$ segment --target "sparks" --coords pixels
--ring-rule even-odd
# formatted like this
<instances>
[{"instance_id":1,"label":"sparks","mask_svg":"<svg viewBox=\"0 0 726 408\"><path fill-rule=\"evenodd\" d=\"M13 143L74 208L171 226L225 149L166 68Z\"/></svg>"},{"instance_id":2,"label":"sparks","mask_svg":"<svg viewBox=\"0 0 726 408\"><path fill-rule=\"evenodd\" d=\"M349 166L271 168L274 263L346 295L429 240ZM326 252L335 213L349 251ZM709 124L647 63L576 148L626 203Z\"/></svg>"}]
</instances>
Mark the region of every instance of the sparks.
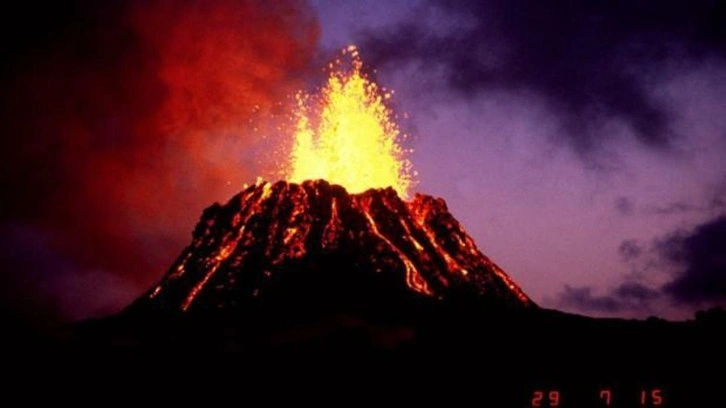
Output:
<instances>
[{"instance_id":1,"label":"sparks","mask_svg":"<svg viewBox=\"0 0 726 408\"><path fill-rule=\"evenodd\" d=\"M406 158L407 150L401 147L400 143L404 137L393 119L393 113L383 102L392 95L383 91L371 80L362 73L362 63L356 47L351 46L343 51L343 59L350 61L350 68L346 69L340 59L330 66L331 72L326 84L317 96L299 94L297 98L296 127L287 178L293 182L321 179L344 186L350 193L359 193L371 188L381 188L392 187L401 197L406 198L414 182L411 164Z\"/></svg>"}]
</instances>

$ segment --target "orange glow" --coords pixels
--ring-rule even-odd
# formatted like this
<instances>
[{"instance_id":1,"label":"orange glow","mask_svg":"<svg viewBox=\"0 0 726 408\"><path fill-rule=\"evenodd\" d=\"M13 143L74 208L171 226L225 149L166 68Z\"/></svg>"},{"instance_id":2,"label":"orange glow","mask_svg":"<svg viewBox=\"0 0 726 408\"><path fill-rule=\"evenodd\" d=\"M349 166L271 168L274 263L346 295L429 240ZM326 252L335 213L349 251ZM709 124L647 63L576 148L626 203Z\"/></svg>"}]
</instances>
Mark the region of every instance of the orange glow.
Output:
<instances>
[{"instance_id":1,"label":"orange glow","mask_svg":"<svg viewBox=\"0 0 726 408\"><path fill-rule=\"evenodd\" d=\"M195 285L190 293L187 297L182 305L182 311L186 311L190 306L198 294L204 287L209 280L215 273L220 266L225 261L235 248L234 244L224 245L217 255L213 258L214 262L213 266L208 270L201 281Z\"/></svg>"},{"instance_id":2,"label":"orange glow","mask_svg":"<svg viewBox=\"0 0 726 408\"><path fill-rule=\"evenodd\" d=\"M372 233L388 245L391 250L395 253L402 262L405 268L406 274L406 284L412 289L420 293L427 295L433 295L433 292L429 289L428 284L419 271L411 261L409 257L383 234L379 230L370 208L370 200L368 199L359 204L354 201L354 205L360 205L360 209L368 222Z\"/></svg>"},{"instance_id":3,"label":"orange glow","mask_svg":"<svg viewBox=\"0 0 726 408\"><path fill-rule=\"evenodd\" d=\"M338 215L338 207L336 198L334 197L331 203L331 214L329 222L327 223L323 232L323 239L322 244L323 248L330 249L334 248L337 244L338 239L341 234L343 230L342 223Z\"/></svg>"},{"instance_id":4,"label":"orange glow","mask_svg":"<svg viewBox=\"0 0 726 408\"><path fill-rule=\"evenodd\" d=\"M373 273L393 273L410 289L421 295L442 299L462 287L470 287L485 296L501 296L504 303L525 306L535 306L507 274L478 250L474 242L448 211L444 200L418 194L410 201L402 201L393 189L371 190L361 194L349 194L341 188L320 180L296 184L283 181L273 184L260 181L239 194L224 207L216 205L207 210L195 231L192 243L172 266L164 279L146 295L146 300L163 303L179 299L178 307L183 312L194 308L223 307L215 301L215 291L224 291L227 283L237 286L238 274L253 273L267 280L276 275L283 276L297 270L338 267L340 261L349 262L352 268L366 267ZM252 287L252 297L261 296L261 287Z\"/></svg>"},{"instance_id":5,"label":"orange glow","mask_svg":"<svg viewBox=\"0 0 726 408\"><path fill-rule=\"evenodd\" d=\"M153 299L153 298L157 296L161 290L161 285L157 285L149 297Z\"/></svg>"},{"instance_id":6,"label":"orange glow","mask_svg":"<svg viewBox=\"0 0 726 408\"><path fill-rule=\"evenodd\" d=\"M206 260L210 266L203 278L192 289L185 299L181 306L181 311L187 311L194 301L197 296L205 286L210 279L222 265L223 263L227 262L231 254L237 249L239 242L245 235L245 229L251 217L260 212L262 204L272 196L272 188L271 184L258 180L257 186L261 186L261 193L259 197L253 200L249 199L256 191L255 189L246 195L244 200L250 204L246 209L246 217L242 221L242 212L236 214L233 220L233 225L239 229L234 233L229 233L222 237L221 248L216 255ZM182 267L186 263L187 259L185 258L181 265ZM176 270L181 272L184 268Z\"/></svg>"},{"instance_id":7,"label":"orange glow","mask_svg":"<svg viewBox=\"0 0 726 408\"><path fill-rule=\"evenodd\" d=\"M416 207L411 205L411 210L418 225L426 235L429 241L435 248L439 254L443 256L448 268L453 271L459 271L464 276L468 276L468 271L460 266L451 256L448 252L443 249L439 244L435 234L427 224L426 218L431 208L424 206Z\"/></svg>"},{"instance_id":8,"label":"orange glow","mask_svg":"<svg viewBox=\"0 0 726 408\"><path fill-rule=\"evenodd\" d=\"M306 180L324 179L332 183L342 185L349 193L359 193L371 188L392 187L402 198L407 198L414 181L410 162L405 157L408 151L400 146L403 136L393 119L393 114L384 102L392 95L382 90L362 73L362 63L356 47L350 46L342 52L343 57L350 60L350 68L345 69L340 59L330 66L331 72L326 84L316 96L299 94L297 98L296 127L288 174L289 181L301 183Z\"/></svg>"}]
</instances>

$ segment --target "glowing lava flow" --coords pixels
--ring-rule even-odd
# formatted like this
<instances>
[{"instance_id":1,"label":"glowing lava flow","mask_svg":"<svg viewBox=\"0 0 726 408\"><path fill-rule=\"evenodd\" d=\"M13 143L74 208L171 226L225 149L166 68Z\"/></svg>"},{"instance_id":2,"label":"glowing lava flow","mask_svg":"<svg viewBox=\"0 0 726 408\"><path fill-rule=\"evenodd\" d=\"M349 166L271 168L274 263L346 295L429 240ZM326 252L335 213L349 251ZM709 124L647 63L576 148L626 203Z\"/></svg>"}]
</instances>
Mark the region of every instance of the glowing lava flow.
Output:
<instances>
[{"instance_id":1,"label":"glowing lava flow","mask_svg":"<svg viewBox=\"0 0 726 408\"><path fill-rule=\"evenodd\" d=\"M262 182L260 190L261 193L257 199L253 200L249 199L256 191L255 189L244 196L247 203L247 213L242 220L242 212L235 214L231 224L238 230L236 232L232 231L228 232L222 237L220 248L217 254L204 260L206 271L202 279L197 282L186 297L181 306L181 311L187 311L199 293L202 291L209 281L237 248L240 244L240 240L244 237L246 228L250 218L258 214L261 210L261 205L271 197L271 184ZM183 266L187 261L191 253L188 253L184 260L172 275L178 278L179 272L183 271ZM157 296L158 292L155 288L153 296ZM214 225L213 221L209 226Z\"/></svg>"},{"instance_id":2,"label":"glowing lava flow","mask_svg":"<svg viewBox=\"0 0 726 408\"><path fill-rule=\"evenodd\" d=\"M224 205L217 204L207 209L194 231L192 243L180 256L161 282L147 294L146 300L163 308L187 311L235 308L269 296L281 285L300 285L303 277L317 283L300 289L307 301L320 301L340 290L355 293L375 287L387 293L393 290L413 291L424 297L443 299L455 294L468 293L513 307L529 307L535 305L502 270L481 253L463 228L449 212L443 200L419 194L406 203L393 189L372 189L360 194L350 194L340 186L317 179L299 184L282 181L273 184L261 182L244 190ZM344 286L331 288L330 282Z\"/></svg>"},{"instance_id":3,"label":"glowing lava flow","mask_svg":"<svg viewBox=\"0 0 726 408\"><path fill-rule=\"evenodd\" d=\"M340 60L330 66L332 71L319 96L298 95L298 109L296 113L296 129L287 180L300 183L306 180L324 179L331 183L342 185L349 193L358 193L373 188L392 187L401 197L406 198L413 183L411 164L405 157L406 150L401 147L399 143L403 136L394 121L392 113L383 101L391 97L362 73L362 64L355 46L349 46L342 55L350 58L352 67L346 72Z\"/></svg>"},{"instance_id":4,"label":"glowing lava flow","mask_svg":"<svg viewBox=\"0 0 726 408\"><path fill-rule=\"evenodd\" d=\"M370 227L370 231L377 237L387 244L390 249L394 251L398 258L403 263L405 270L406 284L412 289L420 293L433 296L433 292L429 289L428 284L406 254L400 249L389 239L379 231L378 227L371 210L370 195L362 200L360 205L362 213L365 217ZM357 203L354 199L353 203Z\"/></svg>"}]
</instances>

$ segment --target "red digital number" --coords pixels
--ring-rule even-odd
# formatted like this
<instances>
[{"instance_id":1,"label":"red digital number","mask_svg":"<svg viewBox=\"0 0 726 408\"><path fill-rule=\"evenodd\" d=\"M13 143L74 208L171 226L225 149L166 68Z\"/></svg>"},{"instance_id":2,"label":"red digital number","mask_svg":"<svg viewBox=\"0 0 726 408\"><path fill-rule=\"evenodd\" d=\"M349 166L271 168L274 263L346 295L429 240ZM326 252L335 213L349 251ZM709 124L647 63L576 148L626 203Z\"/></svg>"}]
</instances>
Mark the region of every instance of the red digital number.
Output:
<instances>
[{"instance_id":1,"label":"red digital number","mask_svg":"<svg viewBox=\"0 0 726 408\"><path fill-rule=\"evenodd\" d=\"M647 390L641 390L640 395L640 402L641 406L646 406L649 402L653 406L662 406L663 402L662 390L658 388Z\"/></svg>"},{"instance_id":2,"label":"red digital number","mask_svg":"<svg viewBox=\"0 0 726 408\"><path fill-rule=\"evenodd\" d=\"M542 403L545 398L545 394L547 397L547 406L552 407L558 407L560 403L560 394L558 390L550 390L549 392L537 390L533 392L533 396L531 402L531 407L542 407Z\"/></svg>"},{"instance_id":3,"label":"red digital number","mask_svg":"<svg viewBox=\"0 0 726 408\"><path fill-rule=\"evenodd\" d=\"M560 395L559 391L555 390L551 391L550 391L548 395L549 399L549 406L551 407L555 407L559 406L560 396Z\"/></svg>"},{"instance_id":4,"label":"red digital number","mask_svg":"<svg viewBox=\"0 0 726 408\"><path fill-rule=\"evenodd\" d=\"M606 390L600 390L600 394L599 395L601 400L604 400L606 406L610 406L611 404L612 394L610 390L608 389L604 389Z\"/></svg>"},{"instance_id":5,"label":"red digital number","mask_svg":"<svg viewBox=\"0 0 726 408\"><path fill-rule=\"evenodd\" d=\"M534 391L533 396L531 403L532 408L533 407L542 407L541 403L544 396L544 392L540 391Z\"/></svg>"}]
</instances>

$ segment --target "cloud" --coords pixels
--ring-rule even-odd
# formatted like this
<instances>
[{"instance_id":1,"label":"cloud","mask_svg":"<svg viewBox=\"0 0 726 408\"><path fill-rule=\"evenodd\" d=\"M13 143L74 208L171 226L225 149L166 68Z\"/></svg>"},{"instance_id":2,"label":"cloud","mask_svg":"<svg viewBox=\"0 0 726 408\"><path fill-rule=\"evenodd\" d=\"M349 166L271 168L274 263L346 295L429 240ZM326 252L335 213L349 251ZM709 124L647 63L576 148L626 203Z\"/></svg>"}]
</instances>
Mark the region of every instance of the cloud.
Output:
<instances>
[{"instance_id":1,"label":"cloud","mask_svg":"<svg viewBox=\"0 0 726 408\"><path fill-rule=\"evenodd\" d=\"M14 23L2 25L4 58L0 103L0 183L3 193L1 221L21 225L47 236L44 252L64 261L60 267L107 274L109 282L118 279L141 288L159 278L186 242L201 210L215 201L225 200L272 165L251 160L257 150L264 151L266 131L280 124L265 119L279 114L286 97L302 86L317 39L317 22L304 1L290 0L268 3L253 0L183 1L160 0L87 2L78 0L52 3L24 2L3 15ZM41 266L28 259L26 264L3 270L6 279L22 279L21 274ZM76 279L74 289L91 295L90 287ZM68 281L56 282L57 290L68 290Z\"/></svg>"},{"instance_id":2,"label":"cloud","mask_svg":"<svg viewBox=\"0 0 726 408\"><path fill-rule=\"evenodd\" d=\"M629 311L641 312L650 310L650 304L659 298L660 294L656 291L636 282L625 282L607 292L607 294L599 296L594 294L594 290L591 286L573 287L565 285L564 290L560 293L556 302L557 306L587 312L606 313L611 314Z\"/></svg>"},{"instance_id":3,"label":"cloud","mask_svg":"<svg viewBox=\"0 0 726 408\"><path fill-rule=\"evenodd\" d=\"M707 214L720 213L726 208L726 184L718 186L711 191L705 204L700 205L696 205L683 202L673 202L662 205L654 205L647 208L645 213L660 215L675 215L698 212Z\"/></svg>"},{"instance_id":4,"label":"cloud","mask_svg":"<svg viewBox=\"0 0 726 408\"><path fill-rule=\"evenodd\" d=\"M656 291L636 282L625 282L617 287L612 293L616 298L630 300L638 304L644 304L659 297L661 295Z\"/></svg>"},{"instance_id":5,"label":"cloud","mask_svg":"<svg viewBox=\"0 0 726 408\"><path fill-rule=\"evenodd\" d=\"M706 308L726 304L726 215L720 215L694 227L689 230L679 230L655 239L646 247L634 239L624 240L618 248L618 253L624 261L631 264L635 273L627 277L615 287L611 288L603 295L595 295L595 289L589 286L575 287L567 285L554 302L556 306L588 312L615 314L624 312L649 313L656 305L661 309L670 305L679 308ZM663 281L665 277L665 283L659 285L651 284L647 285L635 280Z\"/></svg>"},{"instance_id":6,"label":"cloud","mask_svg":"<svg viewBox=\"0 0 726 408\"><path fill-rule=\"evenodd\" d=\"M698 226L689 232L680 231L672 234L658 243L657 247L662 257L676 266L677 270L672 280L663 286L663 291L673 298L677 302L684 304L719 303L726 304L726 214Z\"/></svg>"},{"instance_id":7,"label":"cloud","mask_svg":"<svg viewBox=\"0 0 726 408\"><path fill-rule=\"evenodd\" d=\"M59 321L70 321L90 317L98 317L119 311L120 307L138 295L138 288L121 275L102 270L88 269L63 254L53 250L52 242L54 238L52 233L30 226L14 223L5 223L0 226L0 264L3 268L0 274L0 310L11 312L31 324L41 326Z\"/></svg>"},{"instance_id":8,"label":"cloud","mask_svg":"<svg viewBox=\"0 0 726 408\"><path fill-rule=\"evenodd\" d=\"M679 214L691 212L700 210L699 208L693 205L681 202L675 202L665 205L657 206L653 206L650 210L652 213L660 215L666 215Z\"/></svg>"},{"instance_id":9,"label":"cloud","mask_svg":"<svg viewBox=\"0 0 726 408\"><path fill-rule=\"evenodd\" d=\"M484 91L501 90L530 93L542 99L559 120L563 138L579 151L589 151L613 140L611 132L602 131L603 126L614 120L626 125L640 142L651 147L669 147L675 135L672 125L673 109L666 100L654 96L649 88L656 77L694 66L705 58L723 58L726 54L726 7L723 3L704 0L690 1L680 0L625 2L536 2L521 0L456 1L432 0L401 25L363 34L362 39L367 55L377 65L399 65L410 62L418 64L422 71L442 73L447 90L464 98L475 97Z\"/></svg>"},{"instance_id":10,"label":"cloud","mask_svg":"<svg viewBox=\"0 0 726 408\"><path fill-rule=\"evenodd\" d=\"M635 205L632 199L628 197L618 197L615 201L615 208L618 213L624 216L629 216L634 214Z\"/></svg>"},{"instance_id":11,"label":"cloud","mask_svg":"<svg viewBox=\"0 0 726 408\"><path fill-rule=\"evenodd\" d=\"M618 248L618 251L621 257L625 261L630 261L635 259L639 257L643 254L644 250L640 245L637 240L630 239L628 240L624 240Z\"/></svg>"}]
</instances>

